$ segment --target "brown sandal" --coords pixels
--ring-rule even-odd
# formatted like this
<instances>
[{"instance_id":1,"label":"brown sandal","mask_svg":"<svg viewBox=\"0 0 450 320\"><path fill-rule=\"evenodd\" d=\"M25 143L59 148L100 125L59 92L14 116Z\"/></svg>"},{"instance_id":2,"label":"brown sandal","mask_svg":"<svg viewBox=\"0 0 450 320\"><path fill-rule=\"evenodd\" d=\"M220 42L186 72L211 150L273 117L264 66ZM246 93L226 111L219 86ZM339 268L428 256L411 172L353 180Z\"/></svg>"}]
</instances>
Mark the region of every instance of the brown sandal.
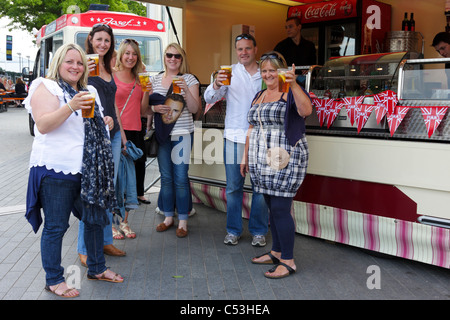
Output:
<instances>
[{"instance_id":1,"label":"brown sandal","mask_svg":"<svg viewBox=\"0 0 450 320\"><path fill-rule=\"evenodd\" d=\"M56 292L56 291L62 282L60 282L53 290L47 285L45 286L45 290L56 295L60 297L67 298L74 298L79 296L79 293L73 296L72 295L68 295L68 293L75 291L73 290L77 291L77 289L73 288L69 288L60 294Z\"/></svg>"},{"instance_id":2,"label":"brown sandal","mask_svg":"<svg viewBox=\"0 0 450 320\"><path fill-rule=\"evenodd\" d=\"M88 273L87 278L90 280L95 280L111 282L117 283L121 283L125 280L123 278L121 279L115 279L118 277L122 278L121 277L121 276L116 273L112 271L110 271L114 273L114 275L112 279L106 277L106 273L108 270L108 269L101 273L99 277L94 275L89 275Z\"/></svg>"}]
</instances>

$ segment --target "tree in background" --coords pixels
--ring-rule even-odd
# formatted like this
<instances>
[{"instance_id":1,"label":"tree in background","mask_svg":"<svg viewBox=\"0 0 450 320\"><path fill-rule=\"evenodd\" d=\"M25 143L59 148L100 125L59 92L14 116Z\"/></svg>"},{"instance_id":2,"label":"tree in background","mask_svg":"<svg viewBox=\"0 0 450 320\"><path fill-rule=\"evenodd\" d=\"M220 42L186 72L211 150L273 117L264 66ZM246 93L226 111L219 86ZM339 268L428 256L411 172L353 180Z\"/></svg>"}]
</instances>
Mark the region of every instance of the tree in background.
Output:
<instances>
[{"instance_id":1,"label":"tree in background","mask_svg":"<svg viewBox=\"0 0 450 320\"><path fill-rule=\"evenodd\" d=\"M0 16L5 16L13 20L10 24L11 28L15 27L32 32L34 27L38 30L44 25L49 23L64 14L73 12L72 7L77 6L81 13L88 10L90 4L104 4L109 5L109 11L134 13L144 17L146 14L146 7L137 1L127 0L98 0L96 1L80 0L6 0L0 0Z\"/></svg>"}]
</instances>

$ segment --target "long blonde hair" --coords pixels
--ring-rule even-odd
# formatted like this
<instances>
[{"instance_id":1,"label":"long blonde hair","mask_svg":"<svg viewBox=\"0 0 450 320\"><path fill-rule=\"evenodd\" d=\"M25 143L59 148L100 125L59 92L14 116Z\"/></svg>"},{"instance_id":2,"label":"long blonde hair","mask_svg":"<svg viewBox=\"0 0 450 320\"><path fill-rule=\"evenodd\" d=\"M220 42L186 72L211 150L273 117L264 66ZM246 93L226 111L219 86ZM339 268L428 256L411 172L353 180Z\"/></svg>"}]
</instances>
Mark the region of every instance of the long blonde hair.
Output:
<instances>
[{"instance_id":1,"label":"long blonde hair","mask_svg":"<svg viewBox=\"0 0 450 320\"><path fill-rule=\"evenodd\" d=\"M46 78L56 81L62 79L59 73L59 69L65 58L69 50L75 50L79 52L81 56L83 62L84 70L82 75L78 82L78 88L86 88L88 83L88 75L89 73L86 56L83 49L79 45L72 43L67 43L69 44L62 45L55 53L51 61Z\"/></svg>"},{"instance_id":2,"label":"long blonde hair","mask_svg":"<svg viewBox=\"0 0 450 320\"><path fill-rule=\"evenodd\" d=\"M132 74L137 78L138 78L138 73L142 72L143 70L143 66L142 59L140 51L139 46L136 40L130 38L128 39L124 39L121 43L117 51L117 55L115 67L115 70L120 71L122 70L123 66L121 60L126 50L126 45L130 45L137 54L137 61L135 65L131 70Z\"/></svg>"},{"instance_id":3,"label":"long blonde hair","mask_svg":"<svg viewBox=\"0 0 450 320\"><path fill-rule=\"evenodd\" d=\"M173 48L181 54L182 58L182 59L179 71L182 74L189 73L189 68L187 60L187 56L185 50L177 43L170 43L166 48L164 52L164 66L166 71L167 69L167 67L165 61L165 55L169 48Z\"/></svg>"}]
</instances>

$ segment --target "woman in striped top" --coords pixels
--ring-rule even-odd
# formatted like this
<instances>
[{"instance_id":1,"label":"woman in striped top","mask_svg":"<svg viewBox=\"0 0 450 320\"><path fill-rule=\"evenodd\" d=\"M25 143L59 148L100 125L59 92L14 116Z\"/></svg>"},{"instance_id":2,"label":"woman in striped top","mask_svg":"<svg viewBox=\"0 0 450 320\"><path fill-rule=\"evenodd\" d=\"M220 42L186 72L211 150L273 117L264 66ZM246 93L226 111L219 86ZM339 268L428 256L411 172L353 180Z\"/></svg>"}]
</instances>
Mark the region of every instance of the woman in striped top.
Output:
<instances>
[{"instance_id":1,"label":"woman in striped top","mask_svg":"<svg viewBox=\"0 0 450 320\"><path fill-rule=\"evenodd\" d=\"M193 116L201 107L201 103L199 95L199 83L195 76L189 74L186 54L183 48L176 43L172 43L165 49L164 60L165 71L155 76L152 80L153 92L166 96L173 92L168 92L171 87L172 81L174 76L178 75L181 77L175 82L181 89L181 94L184 98L186 105L176 122L170 134L169 138L160 144L158 152L158 161L161 178L161 189L160 194L161 202L159 205L160 210L165 213L165 221L157 226L157 231L162 232L170 228L174 223L174 212L176 207L178 212L179 224L176 233L177 237L185 237L187 234L187 221L189 210L189 197L191 197L188 175L190 156L194 127ZM171 111L170 106L164 105L156 105L152 107L152 111L158 113L165 114Z\"/></svg>"}]
</instances>

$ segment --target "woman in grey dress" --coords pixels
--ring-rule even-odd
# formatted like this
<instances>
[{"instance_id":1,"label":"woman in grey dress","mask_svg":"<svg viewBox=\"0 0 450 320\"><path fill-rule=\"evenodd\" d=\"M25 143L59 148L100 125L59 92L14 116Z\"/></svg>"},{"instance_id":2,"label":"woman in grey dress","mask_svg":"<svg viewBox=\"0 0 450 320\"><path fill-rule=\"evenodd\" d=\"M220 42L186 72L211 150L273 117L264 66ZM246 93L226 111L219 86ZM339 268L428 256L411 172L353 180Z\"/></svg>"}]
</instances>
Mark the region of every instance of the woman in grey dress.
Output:
<instances>
[{"instance_id":1,"label":"woman in grey dress","mask_svg":"<svg viewBox=\"0 0 450 320\"><path fill-rule=\"evenodd\" d=\"M260 71L267 88L256 95L248 115L250 126L247 138L246 149L241 166L242 175L249 171L256 191L263 193L270 212L270 225L273 239L272 250L258 257L253 258L252 262L258 264L276 264L273 268L266 272L265 276L269 278L281 278L294 273L296 269L293 254L295 227L291 212L292 201L305 176L308 159L308 149L305 133L304 117L312 113L312 105L308 94L295 80L295 66L285 74L290 88L288 94L278 91L278 68L286 68L286 63L282 55L276 52L269 52L261 56Z\"/></svg>"}]
</instances>

